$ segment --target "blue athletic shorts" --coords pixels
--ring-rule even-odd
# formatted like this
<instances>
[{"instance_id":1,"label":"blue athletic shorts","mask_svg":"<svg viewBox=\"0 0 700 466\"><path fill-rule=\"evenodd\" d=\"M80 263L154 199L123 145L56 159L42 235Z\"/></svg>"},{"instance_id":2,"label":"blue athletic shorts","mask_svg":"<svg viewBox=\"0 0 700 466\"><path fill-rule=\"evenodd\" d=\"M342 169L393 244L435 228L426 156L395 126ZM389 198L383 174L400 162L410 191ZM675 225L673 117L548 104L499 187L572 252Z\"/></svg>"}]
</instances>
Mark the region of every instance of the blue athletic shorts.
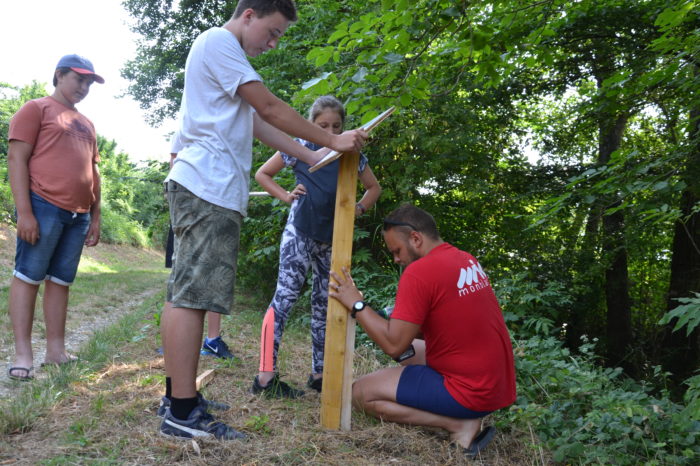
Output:
<instances>
[{"instance_id":1,"label":"blue athletic shorts","mask_svg":"<svg viewBox=\"0 0 700 466\"><path fill-rule=\"evenodd\" d=\"M33 213L39 225L39 240L33 245L17 238L14 276L25 282L32 284L39 284L44 280L49 280L61 285L68 286L72 284L75 278L82 251L90 223L90 213L75 213L55 206L34 193L30 191L30 199Z\"/></svg>"},{"instance_id":2,"label":"blue athletic shorts","mask_svg":"<svg viewBox=\"0 0 700 466\"><path fill-rule=\"evenodd\" d=\"M474 411L464 407L453 398L444 386L443 376L427 365L410 365L404 367L398 384L396 397L398 403L407 406L433 413L454 418L465 419L474 419L481 418L491 413L491 411Z\"/></svg>"}]
</instances>

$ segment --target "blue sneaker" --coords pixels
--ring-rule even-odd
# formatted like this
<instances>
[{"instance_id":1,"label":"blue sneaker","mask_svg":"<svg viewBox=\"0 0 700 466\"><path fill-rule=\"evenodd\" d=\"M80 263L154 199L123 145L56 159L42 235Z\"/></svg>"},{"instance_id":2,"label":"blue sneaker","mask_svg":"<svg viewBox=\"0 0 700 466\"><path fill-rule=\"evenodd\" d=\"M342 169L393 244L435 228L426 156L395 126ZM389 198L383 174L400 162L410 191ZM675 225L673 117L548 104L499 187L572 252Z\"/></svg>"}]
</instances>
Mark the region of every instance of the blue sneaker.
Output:
<instances>
[{"instance_id":1,"label":"blue sneaker","mask_svg":"<svg viewBox=\"0 0 700 466\"><path fill-rule=\"evenodd\" d=\"M219 358L228 359L234 359L235 357L229 349L227 344L222 340L221 336L219 336L214 339L208 342L206 338L202 346L201 354L214 356Z\"/></svg>"},{"instance_id":2,"label":"blue sneaker","mask_svg":"<svg viewBox=\"0 0 700 466\"><path fill-rule=\"evenodd\" d=\"M248 437L243 433L239 432L222 422L216 421L212 415L207 412L205 407L200 403L190 414L186 420L181 420L174 417L171 413L170 408L167 408L162 422L160 428L161 435L181 439L204 438L215 438L221 440L243 440Z\"/></svg>"}]
</instances>

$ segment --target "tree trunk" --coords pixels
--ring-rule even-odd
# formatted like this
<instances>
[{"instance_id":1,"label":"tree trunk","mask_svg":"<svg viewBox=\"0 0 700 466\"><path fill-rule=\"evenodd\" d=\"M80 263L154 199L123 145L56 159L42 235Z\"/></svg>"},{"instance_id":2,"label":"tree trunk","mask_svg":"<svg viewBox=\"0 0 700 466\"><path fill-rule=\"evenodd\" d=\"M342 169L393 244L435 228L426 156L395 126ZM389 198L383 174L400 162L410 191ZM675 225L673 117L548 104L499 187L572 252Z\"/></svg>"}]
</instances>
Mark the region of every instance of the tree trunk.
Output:
<instances>
[{"instance_id":1,"label":"tree trunk","mask_svg":"<svg viewBox=\"0 0 700 466\"><path fill-rule=\"evenodd\" d=\"M693 207L700 202L700 108L690 111L691 127L688 135L691 141L684 177L687 187L681 197L681 217L676 221L672 248L671 273L668 296L667 310L671 310L679 305L675 298L692 296L691 292L700 292L700 212L693 213ZM700 365L700 340L698 328L687 337L685 328L673 333L672 330L676 323L675 318L665 329L663 348L664 353L662 361L664 368L673 374L673 380L679 384L692 375Z\"/></svg>"},{"instance_id":2,"label":"tree trunk","mask_svg":"<svg viewBox=\"0 0 700 466\"><path fill-rule=\"evenodd\" d=\"M576 294L570 309L566 330L566 343L569 348L576 349L582 344L581 337L585 335L600 335L604 328L600 324L604 319L601 299L604 284L600 267L601 215L602 208L598 205L593 205L586 215L584 234L578 238L578 243L572 250L576 250L575 268L578 272L573 279L573 289L579 290Z\"/></svg>"},{"instance_id":3,"label":"tree trunk","mask_svg":"<svg viewBox=\"0 0 700 466\"><path fill-rule=\"evenodd\" d=\"M606 333L607 337L607 356L608 364L614 366L620 366L630 375L634 375L634 364L627 358L632 341L631 304L629 293L629 281L627 265L627 249L625 240L624 219L622 211L617 211L611 214L603 216L603 256L607 265L605 273L605 290L607 309ZM599 154L598 161L600 165L608 163L612 153L620 147L622 136L626 127L628 117L624 114L601 122L599 128ZM613 198L608 200L606 207L614 207L619 203L619 199Z\"/></svg>"}]
</instances>

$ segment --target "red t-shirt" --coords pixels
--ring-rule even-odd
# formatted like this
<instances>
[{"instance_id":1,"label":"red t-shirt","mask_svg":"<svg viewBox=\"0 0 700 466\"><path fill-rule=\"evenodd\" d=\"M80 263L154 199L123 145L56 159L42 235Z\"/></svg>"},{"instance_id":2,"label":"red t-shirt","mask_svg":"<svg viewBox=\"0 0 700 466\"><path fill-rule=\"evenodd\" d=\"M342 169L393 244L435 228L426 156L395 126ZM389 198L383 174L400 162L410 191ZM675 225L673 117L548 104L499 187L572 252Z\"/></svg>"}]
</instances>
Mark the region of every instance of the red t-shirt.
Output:
<instances>
[{"instance_id":1,"label":"red t-shirt","mask_svg":"<svg viewBox=\"0 0 700 466\"><path fill-rule=\"evenodd\" d=\"M28 166L31 190L52 204L66 210L82 213L88 212L95 201L94 188L93 164L99 162L95 130L91 121L77 111L69 108L51 97L45 97L27 102L13 117L10 123L8 139L26 142L34 147L28 162Z\"/></svg>"},{"instance_id":2,"label":"red t-shirt","mask_svg":"<svg viewBox=\"0 0 700 466\"><path fill-rule=\"evenodd\" d=\"M511 405L516 399L515 371L511 341L498 303L487 276L476 259L471 255L447 243L441 243L422 258L410 264L400 278L394 311L391 317L420 325L425 340L427 365L443 375L446 389L462 405L469 409L477 411L492 411Z\"/></svg>"}]
</instances>

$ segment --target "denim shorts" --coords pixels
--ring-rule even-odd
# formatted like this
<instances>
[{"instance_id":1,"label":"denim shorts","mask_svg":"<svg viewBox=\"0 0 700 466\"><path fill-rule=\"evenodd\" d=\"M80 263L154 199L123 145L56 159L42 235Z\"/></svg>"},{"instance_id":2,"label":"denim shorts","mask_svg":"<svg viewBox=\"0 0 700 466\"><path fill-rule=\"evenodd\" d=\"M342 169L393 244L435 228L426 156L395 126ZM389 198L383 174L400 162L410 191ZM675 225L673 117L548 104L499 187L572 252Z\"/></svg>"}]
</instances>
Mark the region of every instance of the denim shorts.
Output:
<instances>
[{"instance_id":1,"label":"denim shorts","mask_svg":"<svg viewBox=\"0 0 700 466\"><path fill-rule=\"evenodd\" d=\"M473 411L463 406L455 400L445 387L443 376L433 369L425 365L410 365L404 367L398 384L396 398L399 404L411 407L436 414L461 419L476 419L481 418L491 413L491 411Z\"/></svg>"},{"instance_id":2,"label":"denim shorts","mask_svg":"<svg viewBox=\"0 0 700 466\"><path fill-rule=\"evenodd\" d=\"M171 180L166 183L166 192L169 204L171 223L175 238L171 273L168 282L166 299L175 307L206 310L229 315L233 300L242 215L236 211L218 206L201 199L179 184Z\"/></svg>"},{"instance_id":3,"label":"denim shorts","mask_svg":"<svg viewBox=\"0 0 700 466\"><path fill-rule=\"evenodd\" d=\"M30 198L33 213L39 225L39 240L33 245L17 237L14 276L27 283L38 285L44 280L50 280L55 283L66 286L71 285L75 278L82 251L90 224L90 213L75 213L55 206L31 191Z\"/></svg>"}]
</instances>

